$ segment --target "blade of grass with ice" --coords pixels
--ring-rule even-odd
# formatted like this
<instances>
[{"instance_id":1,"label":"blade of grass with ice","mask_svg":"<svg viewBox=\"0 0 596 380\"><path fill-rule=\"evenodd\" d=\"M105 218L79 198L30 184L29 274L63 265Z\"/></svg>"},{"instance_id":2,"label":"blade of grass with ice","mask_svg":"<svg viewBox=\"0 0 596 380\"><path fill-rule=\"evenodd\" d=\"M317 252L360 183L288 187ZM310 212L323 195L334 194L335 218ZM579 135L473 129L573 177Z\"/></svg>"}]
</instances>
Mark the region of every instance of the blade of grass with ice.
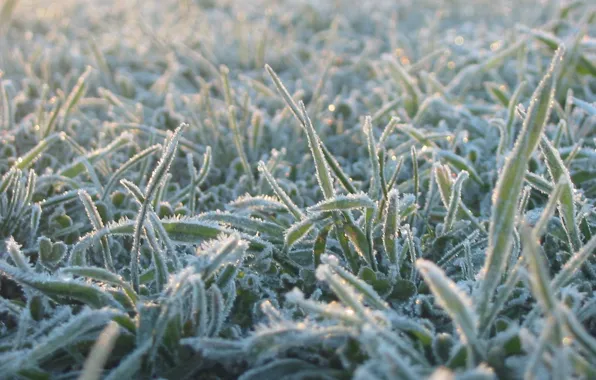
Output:
<instances>
[{"instance_id":1,"label":"blade of grass with ice","mask_svg":"<svg viewBox=\"0 0 596 380\"><path fill-rule=\"evenodd\" d=\"M421 96L421 92L415 81L403 66L394 59L387 59L389 66L389 71L395 82L403 86L406 93L409 98L406 103L406 109L410 117L414 117L414 116L418 110L419 100Z\"/></svg>"},{"instance_id":2,"label":"blade of grass with ice","mask_svg":"<svg viewBox=\"0 0 596 380\"><path fill-rule=\"evenodd\" d=\"M452 228L455 221L459 205L462 202L461 197L461 192L463 183L468 177L468 171L461 171L454 182L449 201L448 207L448 211L445 217L444 222L444 228L443 233L448 233Z\"/></svg>"},{"instance_id":3,"label":"blade of grass with ice","mask_svg":"<svg viewBox=\"0 0 596 380\"><path fill-rule=\"evenodd\" d=\"M370 116L366 116L363 128L363 131L366 137L369 159L371 163L372 169L372 176L369 193L374 199L378 199L382 184L381 179L380 166L376 144L374 139L373 130L372 124Z\"/></svg>"},{"instance_id":4,"label":"blade of grass with ice","mask_svg":"<svg viewBox=\"0 0 596 380\"><path fill-rule=\"evenodd\" d=\"M4 81L2 81L2 77L0 75L0 94L2 97L2 108L3 113L2 118L2 125L3 129L8 130L12 130L14 126L13 127L14 122L13 109L12 111L11 101L8 89ZM11 0L8 0L8 6L11 2ZM1 11L4 11L5 6ZM0 13L0 17L2 16Z\"/></svg>"},{"instance_id":5,"label":"blade of grass with ice","mask_svg":"<svg viewBox=\"0 0 596 380\"><path fill-rule=\"evenodd\" d=\"M303 116L303 115L298 106L294 101L292 97L289 93L286 88L281 81L281 80L272 68L266 63L265 68L272 79L276 87L278 92L282 97L286 103L290 108L291 111L301 124L306 127L306 121Z\"/></svg>"},{"instance_id":6,"label":"blade of grass with ice","mask_svg":"<svg viewBox=\"0 0 596 380\"><path fill-rule=\"evenodd\" d=\"M92 226L95 231L100 230L104 227L104 225L98 210L95 204L90 196L86 191L80 190L78 194L81 201L82 202L89 220ZM110 243L107 236L103 236L101 239L103 258L104 265L107 270L114 272L115 270L113 262L112 255L110 248Z\"/></svg>"},{"instance_id":7,"label":"blade of grass with ice","mask_svg":"<svg viewBox=\"0 0 596 380\"><path fill-rule=\"evenodd\" d=\"M396 265L401 261L399 256L400 256L398 244L398 230L400 225L399 204L399 194L397 190L393 188L388 195L388 201L386 205L385 215L383 229L383 243L385 251L391 263Z\"/></svg>"},{"instance_id":8,"label":"blade of grass with ice","mask_svg":"<svg viewBox=\"0 0 596 380\"><path fill-rule=\"evenodd\" d=\"M570 241L572 248L576 251L580 249L582 245L578 226L575 220L575 215L574 190L570 175L561 158L558 152L546 137L542 136L540 144L552 181L564 184L559 200L559 212L562 216L563 222L569 235Z\"/></svg>"},{"instance_id":9,"label":"blade of grass with ice","mask_svg":"<svg viewBox=\"0 0 596 380\"><path fill-rule=\"evenodd\" d=\"M334 193L332 176L331 178L329 171L329 166L331 166L340 179L341 184L352 193L356 192L341 169L327 149L318 137L314 128L307 114L306 109L301 101L299 106L297 105L277 75L269 65L264 65L267 71L273 80L279 93L287 104L294 115L299 121L306 132L309 144L315 163L317 177L325 198L333 197Z\"/></svg>"},{"instance_id":10,"label":"blade of grass with ice","mask_svg":"<svg viewBox=\"0 0 596 380\"><path fill-rule=\"evenodd\" d=\"M78 379L79 380L99 380L104 366L108 359L110 354L113 350L120 333L118 324L115 322L110 322L103 330L90 352L83 367L82 372Z\"/></svg>"},{"instance_id":11,"label":"blade of grass with ice","mask_svg":"<svg viewBox=\"0 0 596 380\"><path fill-rule=\"evenodd\" d=\"M558 308L558 301L551 286L551 282L549 277L548 268L540 248L536 234L528 226L524 226L520 234L523 247L523 256L528 265L529 270L529 274L528 278L531 286L532 293L542 308L545 314L554 318L555 339L561 339L561 324Z\"/></svg>"},{"instance_id":12,"label":"blade of grass with ice","mask_svg":"<svg viewBox=\"0 0 596 380\"><path fill-rule=\"evenodd\" d=\"M25 169L29 167L46 151L57 142L64 140L62 133L57 133L49 136L40 141L39 143L28 152L17 160L14 167L18 169Z\"/></svg>"},{"instance_id":13,"label":"blade of grass with ice","mask_svg":"<svg viewBox=\"0 0 596 380\"><path fill-rule=\"evenodd\" d=\"M304 214L298 207L289 197L286 192L282 189L267 168L266 164L261 160L258 165L259 170L265 177L277 196L294 216L298 220L304 219Z\"/></svg>"},{"instance_id":14,"label":"blade of grass with ice","mask_svg":"<svg viewBox=\"0 0 596 380\"><path fill-rule=\"evenodd\" d=\"M162 147L158 144L143 150L132 157L125 163L116 171L112 175L104 187L102 196L102 200L104 200L108 197L113 186L118 182L125 172L131 168L138 163L139 163L150 157L150 156Z\"/></svg>"},{"instance_id":15,"label":"blade of grass with ice","mask_svg":"<svg viewBox=\"0 0 596 380\"><path fill-rule=\"evenodd\" d=\"M480 185L484 184L479 175L470 162L458 155L452 152L444 150L437 151L439 157L445 160L455 168L461 171L467 171L471 179L472 179Z\"/></svg>"},{"instance_id":16,"label":"blade of grass with ice","mask_svg":"<svg viewBox=\"0 0 596 380\"><path fill-rule=\"evenodd\" d=\"M366 193L358 193L356 194L350 194L345 196L341 195L322 201L317 204L307 208L307 212L320 212L343 211L357 209L375 208L375 203Z\"/></svg>"},{"instance_id":17,"label":"blade of grass with ice","mask_svg":"<svg viewBox=\"0 0 596 380\"><path fill-rule=\"evenodd\" d=\"M122 134L122 135L104 147L90 152L86 155L81 157L72 163L64 166L58 173L59 174L66 177L73 178L87 169L85 163L94 164L98 161L122 147L130 143L133 138L131 134Z\"/></svg>"},{"instance_id":18,"label":"blade of grass with ice","mask_svg":"<svg viewBox=\"0 0 596 380\"><path fill-rule=\"evenodd\" d=\"M555 55L548 71L533 94L526 118L513 150L509 155L499 177L493 196L492 216L490 221L489 238L485 263L482 273L484 277L477 294L478 310L479 315L484 319L494 292L500 282L509 257L516 214L519 199L528 162L539 142L546 124L550 115L556 80L556 72L564 50L560 48Z\"/></svg>"},{"instance_id":19,"label":"blade of grass with ice","mask_svg":"<svg viewBox=\"0 0 596 380\"><path fill-rule=\"evenodd\" d=\"M431 289L437 301L445 310L450 316L458 328L465 343L473 347L476 353L482 353L477 335L477 326L478 318L474 310L471 299L460 290L458 289L456 284L451 281L440 268L430 261L423 259L416 260L416 266Z\"/></svg>"},{"instance_id":20,"label":"blade of grass with ice","mask_svg":"<svg viewBox=\"0 0 596 380\"><path fill-rule=\"evenodd\" d=\"M248 160L244 147L241 134L236 121L236 112L234 106L230 106L228 109L228 123L233 132L234 140L235 145L243 168L245 173L249 179L250 188L254 188L254 179L251 167Z\"/></svg>"},{"instance_id":21,"label":"blade of grass with ice","mask_svg":"<svg viewBox=\"0 0 596 380\"><path fill-rule=\"evenodd\" d=\"M173 197L170 203L174 204L181 201L185 197L191 193L191 189L196 188L202 185L208 176L210 172L212 164L212 150L210 146L207 146L203 155L202 165L198 173L194 173L197 175L192 175L193 179L190 184Z\"/></svg>"},{"instance_id":22,"label":"blade of grass with ice","mask_svg":"<svg viewBox=\"0 0 596 380\"><path fill-rule=\"evenodd\" d=\"M419 193L420 183L420 178L418 164L418 155L415 146L412 146L410 152L411 159L412 163L412 168L414 188L415 203L418 204Z\"/></svg>"},{"instance_id":23,"label":"blade of grass with ice","mask_svg":"<svg viewBox=\"0 0 596 380\"><path fill-rule=\"evenodd\" d=\"M74 109L84 95L87 88L86 81L92 70L91 66L88 66L78 79L77 82L66 99L65 102L66 108L65 106L63 117L63 124L65 124L70 114ZM46 130L46 134L51 131Z\"/></svg>"},{"instance_id":24,"label":"blade of grass with ice","mask_svg":"<svg viewBox=\"0 0 596 380\"><path fill-rule=\"evenodd\" d=\"M33 274L29 274L9 265L4 262L0 261L0 272L5 276L12 279L17 282L25 285L39 291L49 297L72 299L79 301L94 308L99 309L106 306L121 308L120 306L110 294L95 286L73 281L66 281L50 278L46 275Z\"/></svg>"},{"instance_id":25,"label":"blade of grass with ice","mask_svg":"<svg viewBox=\"0 0 596 380\"><path fill-rule=\"evenodd\" d=\"M323 263L329 265L338 276L345 280L347 284L351 285L357 292L362 294L367 304L379 310L388 310L389 306L379 295L373 288L373 287L356 276L349 272L339 265L338 259L333 256L328 256L324 255L321 259Z\"/></svg>"},{"instance_id":26,"label":"blade of grass with ice","mask_svg":"<svg viewBox=\"0 0 596 380\"><path fill-rule=\"evenodd\" d=\"M558 290L565 286L572 280L574 275L584 264L589 265L587 262L590 257L592 257L596 248L596 237L594 237L589 241L568 260L553 279L551 285L553 289Z\"/></svg>"},{"instance_id":27,"label":"blade of grass with ice","mask_svg":"<svg viewBox=\"0 0 596 380\"><path fill-rule=\"evenodd\" d=\"M163 148L163 155L152 174L145 191L143 201L140 208L135 222L133 243L130 264L130 269L133 286L133 288L137 293L139 290L139 269L138 269L140 257L140 243L143 226L153 198L156 191L164 179L174 158L183 126L179 126Z\"/></svg>"},{"instance_id":28,"label":"blade of grass with ice","mask_svg":"<svg viewBox=\"0 0 596 380\"><path fill-rule=\"evenodd\" d=\"M284 238L284 246L286 251L299 241L305 238L308 233L314 228L315 221L311 218L313 217L308 217L296 223L289 228L286 232Z\"/></svg>"},{"instance_id":29,"label":"blade of grass with ice","mask_svg":"<svg viewBox=\"0 0 596 380\"><path fill-rule=\"evenodd\" d=\"M306 113L306 109L301 101L299 105L302 113L302 120L305 121L303 126L307 134L309 145L315 164L316 172L316 176L324 196L327 199L335 197L335 191L333 186L333 182L327 162L324 157L320 141L310 119Z\"/></svg>"},{"instance_id":30,"label":"blade of grass with ice","mask_svg":"<svg viewBox=\"0 0 596 380\"><path fill-rule=\"evenodd\" d=\"M334 173L342 187L348 192L352 194L358 193L356 189L351 182L351 180L344 172L335 158L331 153L323 142L320 142L321 148L328 165L332 172Z\"/></svg>"},{"instance_id":31,"label":"blade of grass with ice","mask_svg":"<svg viewBox=\"0 0 596 380\"><path fill-rule=\"evenodd\" d=\"M101 268L93 267L83 267L71 266L59 269L59 273L69 274L71 275L85 277L101 282L118 286L123 288L123 289L132 301L137 301L138 296L127 282L118 275Z\"/></svg>"}]
</instances>

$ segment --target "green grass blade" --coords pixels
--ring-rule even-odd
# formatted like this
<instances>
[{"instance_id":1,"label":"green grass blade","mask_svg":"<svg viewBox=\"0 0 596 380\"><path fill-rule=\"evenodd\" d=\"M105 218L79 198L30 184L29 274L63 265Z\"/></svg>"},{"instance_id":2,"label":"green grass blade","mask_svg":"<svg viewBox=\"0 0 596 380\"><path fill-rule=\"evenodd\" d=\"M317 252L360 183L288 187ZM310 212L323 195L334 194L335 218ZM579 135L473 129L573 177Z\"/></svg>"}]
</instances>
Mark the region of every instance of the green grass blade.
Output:
<instances>
[{"instance_id":1,"label":"green grass blade","mask_svg":"<svg viewBox=\"0 0 596 380\"><path fill-rule=\"evenodd\" d=\"M477 298L479 315L484 319L494 292L500 282L509 257L518 202L520 197L528 161L539 143L544 128L549 118L555 89L556 77L556 71L564 50L560 48L555 55L548 71L533 94L523 126L512 151L507 158L505 165L501 172L496 186L489 232L489 240L484 268L482 272L484 277Z\"/></svg>"},{"instance_id":2,"label":"green grass blade","mask_svg":"<svg viewBox=\"0 0 596 380\"><path fill-rule=\"evenodd\" d=\"M471 299L458 288L445 274L440 268L430 261L419 258L416 262L416 266L431 289L437 301L445 310L456 324L464 342L474 348L478 353L482 352L477 335L477 328L478 318L473 308Z\"/></svg>"},{"instance_id":3,"label":"green grass blade","mask_svg":"<svg viewBox=\"0 0 596 380\"><path fill-rule=\"evenodd\" d=\"M321 143L318 137L310 119L306 113L306 109L301 101L300 103L300 107L302 118L305 122L303 126L307 134L309 145L315 164L316 174L319 184L324 196L327 199L335 197L335 191L333 186L333 182L327 162L324 158L323 152L321 147Z\"/></svg>"},{"instance_id":4,"label":"green grass blade","mask_svg":"<svg viewBox=\"0 0 596 380\"><path fill-rule=\"evenodd\" d=\"M304 219L304 214L298 207L290 198L287 194L279 185L267 168L265 163L261 160L258 165L259 170L265 177L265 178L274 191L277 196L294 216L298 220Z\"/></svg>"},{"instance_id":5,"label":"green grass blade","mask_svg":"<svg viewBox=\"0 0 596 380\"><path fill-rule=\"evenodd\" d=\"M397 265L400 261L399 257L400 253L398 242L398 231L400 226L399 203L399 194L397 190L393 188L388 195L388 201L386 205L385 215L383 227L383 242L385 251L391 263Z\"/></svg>"},{"instance_id":6,"label":"green grass blade","mask_svg":"<svg viewBox=\"0 0 596 380\"><path fill-rule=\"evenodd\" d=\"M449 202L448 207L448 211L445 217L444 224L444 229L443 233L448 233L452 228L455 221L459 205L462 202L461 197L461 192L463 183L468 177L468 173L469 172L465 171L460 172L453 185Z\"/></svg>"},{"instance_id":7,"label":"green grass blade","mask_svg":"<svg viewBox=\"0 0 596 380\"><path fill-rule=\"evenodd\" d=\"M100 380L103 368L116 344L117 339L120 334L120 330L119 325L115 322L110 322L104 329L98 338L96 342L88 355L78 380Z\"/></svg>"},{"instance_id":8,"label":"green grass blade","mask_svg":"<svg viewBox=\"0 0 596 380\"><path fill-rule=\"evenodd\" d=\"M366 193L359 193L357 194L350 194L345 196L339 195L329 199L324 200L313 206L307 208L307 212L320 212L343 211L358 209L374 208L376 204Z\"/></svg>"},{"instance_id":9,"label":"green grass blade","mask_svg":"<svg viewBox=\"0 0 596 380\"><path fill-rule=\"evenodd\" d=\"M562 217L564 224L569 235L570 242L574 251L580 250L582 244L578 226L575 220L575 216L576 212L574 200L574 190L570 175L559 154L547 138L543 136L540 143L541 148L546 161L551 178L554 182L558 182L564 184L559 200L559 212Z\"/></svg>"}]
</instances>

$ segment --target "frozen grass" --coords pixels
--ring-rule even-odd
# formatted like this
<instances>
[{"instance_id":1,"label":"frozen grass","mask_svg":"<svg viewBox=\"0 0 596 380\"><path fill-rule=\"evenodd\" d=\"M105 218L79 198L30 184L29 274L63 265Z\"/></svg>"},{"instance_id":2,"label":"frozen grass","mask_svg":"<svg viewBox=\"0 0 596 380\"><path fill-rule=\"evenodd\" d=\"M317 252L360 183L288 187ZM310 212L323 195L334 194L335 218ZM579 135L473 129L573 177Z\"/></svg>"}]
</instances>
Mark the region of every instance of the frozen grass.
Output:
<instances>
[{"instance_id":1,"label":"frozen grass","mask_svg":"<svg viewBox=\"0 0 596 380\"><path fill-rule=\"evenodd\" d=\"M154 1L6 0L0 11L0 379L240 378L245 379L471 379L596 378L596 164L596 9L590 1L468 0L371 1L175 0Z\"/></svg>"}]
</instances>

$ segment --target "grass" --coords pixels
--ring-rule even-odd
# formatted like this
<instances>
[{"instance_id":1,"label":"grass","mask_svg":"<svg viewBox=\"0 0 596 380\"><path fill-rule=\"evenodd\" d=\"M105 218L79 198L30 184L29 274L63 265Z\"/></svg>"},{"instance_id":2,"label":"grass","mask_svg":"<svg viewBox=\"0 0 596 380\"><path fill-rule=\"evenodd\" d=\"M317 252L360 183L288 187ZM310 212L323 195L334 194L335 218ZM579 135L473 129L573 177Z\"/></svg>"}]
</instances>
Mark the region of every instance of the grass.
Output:
<instances>
[{"instance_id":1,"label":"grass","mask_svg":"<svg viewBox=\"0 0 596 380\"><path fill-rule=\"evenodd\" d=\"M471 379L596 378L596 360L596 165L596 8L588 1L500 1L353 2L164 0L148 2L5 0L0 9L0 379L348 379Z\"/></svg>"}]
</instances>

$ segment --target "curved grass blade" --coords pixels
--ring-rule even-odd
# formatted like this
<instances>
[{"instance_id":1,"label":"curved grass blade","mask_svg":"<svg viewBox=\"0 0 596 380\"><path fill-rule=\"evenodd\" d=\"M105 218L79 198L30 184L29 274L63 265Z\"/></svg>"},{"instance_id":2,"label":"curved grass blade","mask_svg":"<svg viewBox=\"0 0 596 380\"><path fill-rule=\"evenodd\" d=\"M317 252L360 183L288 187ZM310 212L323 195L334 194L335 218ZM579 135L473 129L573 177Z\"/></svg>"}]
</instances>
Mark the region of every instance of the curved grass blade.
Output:
<instances>
[{"instance_id":1,"label":"curved grass blade","mask_svg":"<svg viewBox=\"0 0 596 380\"><path fill-rule=\"evenodd\" d=\"M542 307L545 313L555 318L556 329L560 330L558 310L558 302L553 291L548 273L548 268L539 246L537 237L534 232L527 226L524 227L520 234L523 247L523 252L525 260L528 264L529 270L529 280L531 287L532 293Z\"/></svg>"},{"instance_id":2,"label":"curved grass blade","mask_svg":"<svg viewBox=\"0 0 596 380\"><path fill-rule=\"evenodd\" d=\"M507 145L507 149L511 148L513 144L515 135L514 130L516 114L515 111L519 103L520 96L524 92L527 82L524 81L520 83L514 92L509 101L507 112L507 118L505 128L507 134L508 140Z\"/></svg>"},{"instance_id":3,"label":"curved grass blade","mask_svg":"<svg viewBox=\"0 0 596 380\"><path fill-rule=\"evenodd\" d=\"M373 270L377 270L377 264L374 252L371 247L369 237L358 226L353 223L348 221L343 226L344 232L345 230L345 235L353 245L356 250L360 256L366 260Z\"/></svg>"},{"instance_id":4,"label":"curved grass blade","mask_svg":"<svg viewBox=\"0 0 596 380\"><path fill-rule=\"evenodd\" d=\"M343 211L358 209L374 208L376 206L375 202L364 193L358 193L356 194L350 194L345 196L341 195L322 201L315 205L307 208L307 212L320 212Z\"/></svg>"},{"instance_id":5,"label":"curved grass blade","mask_svg":"<svg viewBox=\"0 0 596 380\"><path fill-rule=\"evenodd\" d=\"M389 65L389 70L395 82L403 86L406 93L409 98L406 104L406 109L410 117L414 117L418 110L419 100L421 96L421 92L417 85L415 80L411 76L404 67L399 64L395 59L388 59Z\"/></svg>"},{"instance_id":6,"label":"curved grass blade","mask_svg":"<svg viewBox=\"0 0 596 380\"><path fill-rule=\"evenodd\" d=\"M327 244L327 239L330 231L333 226L333 223L329 223L320 229L320 230L313 244L313 256L314 268L317 268L321 263L321 257L325 252Z\"/></svg>"},{"instance_id":7,"label":"curved grass blade","mask_svg":"<svg viewBox=\"0 0 596 380\"><path fill-rule=\"evenodd\" d=\"M68 119L69 115L74 109L80 100L84 95L87 88L86 81L91 72L92 68L91 66L87 66L85 70L77 80L77 82L66 99L65 102L65 107L64 111L62 124L64 125ZM50 128L46 129L46 133L53 132L49 129Z\"/></svg>"},{"instance_id":8,"label":"curved grass blade","mask_svg":"<svg viewBox=\"0 0 596 380\"><path fill-rule=\"evenodd\" d=\"M110 322L104 329L98 338L96 342L88 355L78 380L100 380L103 368L116 344L117 339L120 334L118 322Z\"/></svg>"},{"instance_id":9,"label":"curved grass blade","mask_svg":"<svg viewBox=\"0 0 596 380\"><path fill-rule=\"evenodd\" d=\"M98 210L95 204L87 192L81 189L78 194L80 199L84 206L85 210L94 230L96 231L102 229L104 225ZM104 264L107 270L114 272L115 270L111 253L109 240L107 236L101 238L103 258Z\"/></svg>"},{"instance_id":10,"label":"curved grass blade","mask_svg":"<svg viewBox=\"0 0 596 380\"><path fill-rule=\"evenodd\" d=\"M348 192L356 195L357 191L349 178L344 172L335 158L328 149L325 144L321 140L320 144L325 158L331 170L335 175L342 187Z\"/></svg>"},{"instance_id":11,"label":"curved grass blade","mask_svg":"<svg viewBox=\"0 0 596 380\"><path fill-rule=\"evenodd\" d=\"M130 379L135 378L137 374L140 369L143 357L149 352L152 347L152 341L148 340L141 345L142 346L136 348L136 349L120 362L118 366L109 373L105 378L105 380L111 380Z\"/></svg>"},{"instance_id":12,"label":"curved grass blade","mask_svg":"<svg viewBox=\"0 0 596 380\"><path fill-rule=\"evenodd\" d=\"M33 273L32 268L28 260L23 253L20 246L11 236L5 243L8 252L12 260L17 267L24 272L29 273Z\"/></svg>"},{"instance_id":13,"label":"curved grass blade","mask_svg":"<svg viewBox=\"0 0 596 380\"><path fill-rule=\"evenodd\" d=\"M289 228L286 232L284 238L284 245L286 252L295 244L304 239L307 235L314 227L315 221L312 217L308 217L296 223Z\"/></svg>"},{"instance_id":14,"label":"curved grass blade","mask_svg":"<svg viewBox=\"0 0 596 380\"><path fill-rule=\"evenodd\" d=\"M175 130L172 136L164 147L163 155L152 174L145 191L144 198L135 222L132 251L130 265L131 277L133 285L133 289L137 292L139 291L139 276L140 244L141 236L147 213L150 210L151 202L158 188L163 182L174 159L181 133L184 124Z\"/></svg>"},{"instance_id":15,"label":"curved grass blade","mask_svg":"<svg viewBox=\"0 0 596 380\"><path fill-rule=\"evenodd\" d=\"M481 354L482 352L477 334L477 326L478 318L473 308L471 299L460 290L457 287L445 274L443 270L430 261L423 259L416 260L416 266L431 289L437 301L445 310L450 316L459 329L465 344L472 346L477 354Z\"/></svg>"},{"instance_id":16,"label":"curved grass blade","mask_svg":"<svg viewBox=\"0 0 596 380\"><path fill-rule=\"evenodd\" d=\"M304 218L304 214L302 212L295 203L291 200L287 194L279 185L267 168L265 163L261 160L258 165L259 170L265 177L265 178L272 188L277 196L284 204L290 212L294 215L297 220L300 220Z\"/></svg>"},{"instance_id":17,"label":"curved grass blade","mask_svg":"<svg viewBox=\"0 0 596 380\"><path fill-rule=\"evenodd\" d=\"M93 164L97 161L105 157L109 154L113 152L132 141L133 139L132 135L127 133L122 135L111 143L104 147L91 152L72 163L73 164L65 165L57 174L70 178L73 178L84 171L86 168L86 163Z\"/></svg>"},{"instance_id":18,"label":"curved grass blade","mask_svg":"<svg viewBox=\"0 0 596 380\"><path fill-rule=\"evenodd\" d=\"M563 222L569 235L571 245L575 251L579 250L582 244L578 225L575 221L575 209L573 184L569 172L565 166L557 150L552 145L544 135L540 143L541 148L544 155L549 172L552 180L564 184L561 195L559 199L559 212L562 216Z\"/></svg>"},{"instance_id":19,"label":"curved grass blade","mask_svg":"<svg viewBox=\"0 0 596 380\"><path fill-rule=\"evenodd\" d=\"M131 168L138 163L142 162L149 157L154 153L161 148L161 145L157 144L143 150L132 157L125 163L116 171L112 175L104 187L102 195L102 200L104 200L108 197L113 186L118 182L125 172Z\"/></svg>"},{"instance_id":20,"label":"curved grass blade","mask_svg":"<svg viewBox=\"0 0 596 380\"><path fill-rule=\"evenodd\" d=\"M210 221L229 225L239 230L244 231L257 233L260 232L275 237L279 237L283 235L284 229L277 224L250 217L242 216L231 213L214 211L216 212L208 212L197 216L196 219L199 220Z\"/></svg>"},{"instance_id":21,"label":"curved grass blade","mask_svg":"<svg viewBox=\"0 0 596 380\"><path fill-rule=\"evenodd\" d=\"M128 283L118 275L101 268L91 267L84 267L70 266L59 269L59 273L69 274L71 275L89 278L99 282L110 284L121 287L133 302L133 303L137 301L139 297Z\"/></svg>"},{"instance_id":22,"label":"curved grass blade","mask_svg":"<svg viewBox=\"0 0 596 380\"><path fill-rule=\"evenodd\" d=\"M169 276L169 270L162 250L155 234L152 222L145 225L145 230L148 241L151 247L151 256L153 264L154 272L153 278L155 282L155 286L158 292L161 292L166 284ZM141 283L143 281L142 274L140 278Z\"/></svg>"},{"instance_id":23,"label":"curved grass blade","mask_svg":"<svg viewBox=\"0 0 596 380\"><path fill-rule=\"evenodd\" d=\"M301 101L299 104L302 114L302 118L305 122L303 126L307 134L309 145L315 164L317 178L325 199L333 198L335 195L335 191L333 185L333 180L331 176L327 162L324 158L323 152L321 147L321 143L311 122L310 119L306 113L306 109L303 103Z\"/></svg>"},{"instance_id":24,"label":"curved grass blade","mask_svg":"<svg viewBox=\"0 0 596 380\"><path fill-rule=\"evenodd\" d=\"M49 136L40 141L39 143L28 152L17 160L14 165L15 168L23 170L29 167L47 150L58 141L64 141L63 133L57 133Z\"/></svg>"},{"instance_id":25,"label":"curved grass blade","mask_svg":"<svg viewBox=\"0 0 596 380\"><path fill-rule=\"evenodd\" d=\"M554 187L552 183L543 177L537 174L527 171L525 175L525 181L533 188L539 191L544 194L552 194Z\"/></svg>"},{"instance_id":26,"label":"curved grass blade","mask_svg":"<svg viewBox=\"0 0 596 380\"><path fill-rule=\"evenodd\" d=\"M551 285L552 289L558 290L568 285L573 278L574 274L586 263L590 257L592 257L596 248L596 237L593 237L578 251L568 260L553 279Z\"/></svg>"},{"instance_id":27,"label":"curved grass blade","mask_svg":"<svg viewBox=\"0 0 596 380\"><path fill-rule=\"evenodd\" d=\"M204 154L201 168L198 174L194 175L194 181L188 186L182 190L170 201L171 204L175 204L179 202L191 192L191 188L195 188L195 189L203 184L209 174L211 169L212 155L212 151L210 146L207 146Z\"/></svg>"},{"instance_id":28,"label":"curved grass blade","mask_svg":"<svg viewBox=\"0 0 596 380\"><path fill-rule=\"evenodd\" d=\"M379 310L389 310L389 306L379 295L373 288L373 287L340 266L338 260L333 256L325 256L322 257L322 262L332 268L335 273L355 289L359 293L363 295L365 301L372 307Z\"/></svg>"},{"instance_id":29,"label":"curved grass blade","mask_svg":"<svg viewBox=\"0 0 596 380\"><path fill-rule=\"evenodd\" d=\"M73 317L63 325L55 327L49 335L42 341L36 344L28 354L26 359L31 363L38 363L48 359L57 351L61 349L67 349L69 346L74 345L86 335L91 333L96 329L101 327L108 323L113 318L120 313L107 309L95 310L85 309L80 313Z\"/></svg>"},{"instance_id":30,"label":"curved grass blade","mask_svg":"<svg viewBox=\"0 0 596 380\"><path fill-rule=\"evenodd\" d=\"M443 233L448 233L452 228L455 221L459 205L462 203L461 196L461 190L463 183L468 177L468 171L461 171L455 181L452 189L448 207L448 211L445 217L444 224L444 228Z\"/></svg>"},{"instance_id":31,"label":"curved grass blade","mask_svg":"<svg viewBox=\"0 0 596 380\"><path fill-rule=\"evenodd\" d=\"M489 240L483 273L484 278L481 284L477 299L478 303L478 312L484 319L494 292L500 282L509 258L516 213L528 161L539 143L544 128L549 118L555 89L556 77L556 72L563 53L563 48L560 48L555 55L548 71L533 94L526 118L513 150L508 157L500 175L496 186L489 232Z\"/></svg>"},{"instance_id":32,"label":"curved grass blade","mask_svg":"<svg viewBox=\"0 0 596 380\"><path fill-rule=\"evenodd\" d=\"M438 150L437 153L439 157L444 159L450 164L457 169L461 171L467 171L470 177L471 178L480 185L484 183L477 172L471 164L467 160L456 154L452 152L444 150Z\"/></svg>"},{"instance_id":33,"label":"curved grass blade","mask_svg":"<svg viewBox=\"0 0 596 380\"><path fill-rule=\"evenodd\" d=\"M62 298L73 299L79 301L96 309L108 306L119 309L121 306L110 294L103 291L98 287L74 281L68 281L55 279L51 277L37 274L35 275L28 274L9 265L0 260L0 273L17 282L37 290L49 297L58 299Z\"/></svg>"}]
</instances>

